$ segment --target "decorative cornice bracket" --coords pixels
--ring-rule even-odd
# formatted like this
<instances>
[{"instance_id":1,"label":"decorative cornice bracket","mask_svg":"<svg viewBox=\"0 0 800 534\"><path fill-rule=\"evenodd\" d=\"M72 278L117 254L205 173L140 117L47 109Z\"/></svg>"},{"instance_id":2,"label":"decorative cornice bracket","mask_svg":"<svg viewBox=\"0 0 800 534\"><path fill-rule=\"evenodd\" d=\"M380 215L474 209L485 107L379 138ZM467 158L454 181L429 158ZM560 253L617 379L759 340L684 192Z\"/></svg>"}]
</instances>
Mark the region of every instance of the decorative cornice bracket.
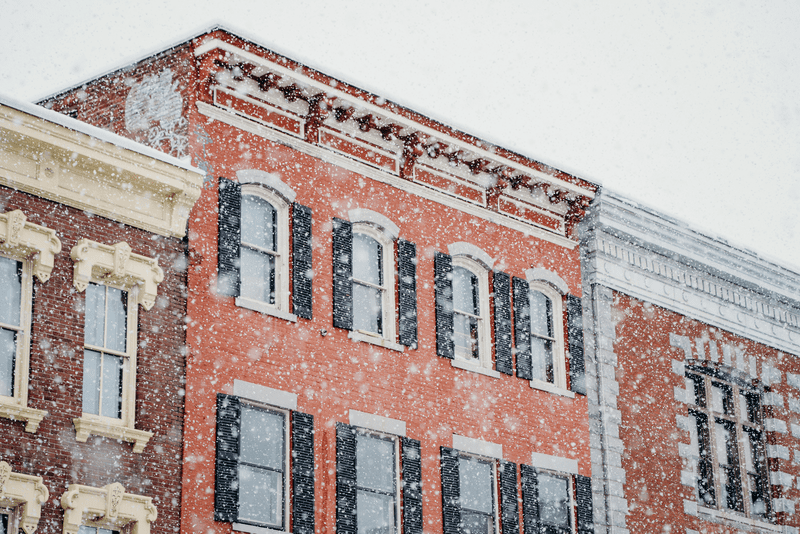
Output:
<instances>
[{"instance_id":1,"label":"decorative cornice bracket","mask_svg":"<svg viewBox=\"0 0 800 534\"><path fill-rule=\"evenodd\" d=\"M0 215L0 251L18 260L33 259L33 272L42 283L49 280L54 264L54 255L61 251L61 242L56 236L55 230L27 222L26 217L22 211L14 210Z\"/></svg>"},{"instance_id":2,"label":"decorative cornice bracket","mask_svg":"<svg viewBox=\"0 0 800 534\"><path fill-rule=\"evenodd\" d=\"M156 260L132 253L131 248L126 242L120 242L111 246L83 238L72 248L70 256L75 263L73 284L79 292L84 291L90 282L106 284L129 291L138 286L138 302L147 310L151 309L155 302L158 284L163 281L164 273Z\"/></svg>"},{"instance_id":3,"label":"decorative cornice bracket","mask_svg":"<svg viewBox=\"0 0 800 534\"><path fill-rule=\"evenodd\" d=\"M152 502L152 498L126 493L124 487L118 483L113 483L100 488L75 484L71 484L66 492L61 496L61 505L64 510L63 534L77 534L82 524L86 523L103 528L111 528L117 530L131 524L131 532L137 534L150 534L150 525L157 517L157 509Z\"/></svg>"}]
</instances>

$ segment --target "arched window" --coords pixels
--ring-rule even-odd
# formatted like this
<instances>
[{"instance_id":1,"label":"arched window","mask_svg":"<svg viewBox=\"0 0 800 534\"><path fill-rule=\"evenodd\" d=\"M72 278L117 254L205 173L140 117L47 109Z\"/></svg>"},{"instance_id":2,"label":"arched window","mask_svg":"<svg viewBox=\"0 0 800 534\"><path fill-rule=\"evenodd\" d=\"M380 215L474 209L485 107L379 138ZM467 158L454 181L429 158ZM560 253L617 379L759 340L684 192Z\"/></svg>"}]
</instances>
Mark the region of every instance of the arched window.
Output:
<instances>
[{"instance_id":1,"label":"arched window","mask_svg":"<svg viewBox=\"0 0 800 534\"><path fill-rule=\"evenodd\" d=\"M456 358L487 368L492 369L490 340L488 270L477 262L464 256L453 256L452 282L453 296L453 334L455 354Z\"/></svg>"},{"instance_id":2,"label":"arched window","mask_svg":"<svg viewBox=\"0 0 800 534\"><path fill-rule=\"evenodd\" d=\"M548 284L535 281L531 281L528 296L530 311L530 338L532 371L533 379L555 385L560 388L566 388L566 379L564 345L562 296Z\"/></svg>"},{"instance_id":3,"label":"arched window","mask_svg":"<svg viewBox=\"0 0 800 534\"><path fill-rule=\"evenodd\" d=\"M769 481L766 466L763 423L760 390L737 372L723 365L705 361L693 361L686 365L687 388L690 393L689 417L694 420L690 428L691 442L696 464L696 487L698 504L708 508L735 511L754 518L767 519L770 512Z\"/></svg>"},{"instance_id":4,"label":"arched window","mask_svg":"<svg viewBox=\"0 0 800 534\"><path fill-rule=\"evenodd\" d=\"M387 298L387 270L384 265L384 259L387 255L384 250L385 244L381 242L366 228L356 226L353 233L353 330L383 336L389 321L384 318L385 312L389 311L384 303Z\"/></svg>"}]
</instances>

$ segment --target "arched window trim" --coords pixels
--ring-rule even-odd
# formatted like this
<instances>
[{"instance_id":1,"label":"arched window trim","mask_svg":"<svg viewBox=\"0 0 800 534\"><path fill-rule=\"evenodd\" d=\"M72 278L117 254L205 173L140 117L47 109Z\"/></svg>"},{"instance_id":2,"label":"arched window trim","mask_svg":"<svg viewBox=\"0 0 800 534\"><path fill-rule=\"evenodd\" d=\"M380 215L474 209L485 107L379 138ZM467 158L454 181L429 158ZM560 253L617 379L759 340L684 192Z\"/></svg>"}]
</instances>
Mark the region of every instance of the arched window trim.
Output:
<instances>
[{"instance_id":1,"label":"arched window trim","mask_svg":"<svg viewBox=\"0 0 800 534\"><path fill-rule=\"evenodd\" d=\"M276 211L277 241L276 246L275 303L271 304L242 296L236 297L236 306L259 310L278 310L281 314L290 315L289 268L289 214L291 203L280 191L272 189L259 182L257 183L243 183L242 188L242 199L246 196L253 196L258 197L270 203ZM244 171L239 171L238 176Z\"/></svg>"},{"instance_id":2,"label":"arched window trim","mask_svg":"<svg viewBox=\"0 0 800 534\"><path fill-rule=\"evenodd\" d=\"M531 379L531 384L538 389L548 389L555 387L561 390L566 390L567 386L566 359L564 323L564 315L563 296L549 281L539 280L529 280L529 291L538 291L550 299L552 307L553 333L554 340L552 349L554 365L554 384L536 379ZM530 336L534 337L532 331Z\"/></svg>"},{"instance_id":3,"label":"arched window trim","mask_svg":"<svg viewBox=\"0 0 800 534\"><path fill-rule=\"evenodd\" d=\"M394 239L381 228L371 222L353 222L352 234L360 234L368 236L376 240L382 248L382 265L383 273L382 298L382 316L383 332L380 334L362 331L353 331L351 337L358 335L382 339L395 346L397 326L396 327L395 298L395 280L396 276L394 243Z\"/></svg>"},{"instance_id":4,"label":"arched window trim","mask_svg":"<svg viewBox=\"0 0 800 534\"><path fill-rule=\"evenodd\" d=\"M492 344L489 296L489 269L471 257L460 255L453 255L452 260L453 267L462 267L473 273L478 280L479 302L479 309L480 313L478 333L479 353L479 367L484 370L491 371L492 377L494 374L492 356ZM465 365L471 368L476 364L456 355L452 362L454 366Z\"/></svg>"}]
</instances>

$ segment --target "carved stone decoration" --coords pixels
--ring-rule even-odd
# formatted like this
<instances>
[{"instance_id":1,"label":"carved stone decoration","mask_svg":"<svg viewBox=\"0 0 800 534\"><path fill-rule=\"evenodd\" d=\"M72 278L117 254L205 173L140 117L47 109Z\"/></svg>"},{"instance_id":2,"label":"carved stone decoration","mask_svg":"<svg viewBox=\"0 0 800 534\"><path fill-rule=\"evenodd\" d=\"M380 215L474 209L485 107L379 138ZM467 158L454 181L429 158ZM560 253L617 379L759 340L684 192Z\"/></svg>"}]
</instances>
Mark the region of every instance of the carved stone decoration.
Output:
<instances>
[{"instance_id":1,"label":"carved stone decoration","mask_svg":"<svg viewBox=\"0 0 800 534\"><path fill-rule=\"evenodd\" d=\"M21 474L13 472L10 465L3 461L0 465L0 508L8 508L12 510L10 517L9 532L16 532L19 527L27 534L33 534L37 529L41 513L41 506L49 499L49 492L42 482L42 477Z\"/></svg>"},{"instance_id":2,"label":"carved stone decoration","mask_svg":"<svg viewBox=\"0 0 800 534\"><path fill-rule=\"evenodd\" d=\"M32 260L34 273L41 282L46 282L49 278L54 265L54 255L61 251L61 243L54 230L36 224L28 223L23 212L18 210L0 214L0 252L18 260Z\"/></svg>"},{"instance_id":3,"label":"carved stone decoration","mask_svg":"<svg viewBox=\"0 0 800 534\"><path fill-rule=\"evenodd\" d=\"M64 510L63 534L77 534L81 525L117 530L128 528L132 534L149 534L151 523L157 519L157 510L150 497L125 493L125 489L120 483L113 483L100 488L75 484L71 484L61 498L61 505Z\"/></svg>"},{"instance_id":4,"label":"carved stone decoration","mask_svg":"<svg viewBox=\"0 0 800 534\"><path fill-rule=\"evenodd\" d=\"M176 157L184 157L188 146L187 121L182 115L183 109L183 99L179 89L179 83L173 80L172 70L166 69L156 75L147 76L131 88L126 99L125 121L127 130L134 133L143 132L144 136L137 140L157 149L166 151ZM168 150L162 144L168 143Z\"/></svg>"},{"instance_id":5,"label":"carved stone decoration","mask_svg":"<svg viewBox=\"0 0 800 534\"><path fill-rule=\"evenodd\" d=\"M157 261L131 252L130 246L124 241L111 246L83 238L72 248L70 256L75 263L73 284L79 292L84 291L90 282L105 284L129 291L137 287L138 293L138 302L147 310L151 309L155 302L158 284L163 280L164 274Z\"/></svg>"}]
</instances>

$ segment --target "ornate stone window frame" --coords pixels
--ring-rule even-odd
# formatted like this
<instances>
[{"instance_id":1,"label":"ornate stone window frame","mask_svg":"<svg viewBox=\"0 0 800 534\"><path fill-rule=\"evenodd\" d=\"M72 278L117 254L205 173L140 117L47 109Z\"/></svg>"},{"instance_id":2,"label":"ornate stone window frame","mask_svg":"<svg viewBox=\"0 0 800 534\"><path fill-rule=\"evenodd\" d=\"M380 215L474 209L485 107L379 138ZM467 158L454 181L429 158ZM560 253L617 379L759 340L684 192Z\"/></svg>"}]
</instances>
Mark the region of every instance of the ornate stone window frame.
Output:
<instances>
[{"instance_id":1,"label":"ornate stone window frame","mask_svg":"<svg viewBox=\"0 0 800 534\"><path fill-rule=\"evenodd\" d=\"M11 509L9 532L17 532L20 527L27 534L33 534L37 528L41 513L41 506L49 499L49 491L43 484L43 477L20 474L13 472L11 467L6 461L0 461L0 508Z\"/></svg>"},{"instance_id":2,"label":"ornate stone window frame","mask_svg":"<svg viewBox=\"0 0 800 534\"><path fill-rule=\"evenodd\" d=\"M118 483L113 483L100 488L76 484L71 484L61 498L61 505L64 511L63 534L77 534L81 525L117 530L128 528L132 534L149 534L151 523L157 519L157 509L150 497L126 493L124 487Z\"/></svg>"},{"instance_id":3,"label":"ornate stone window frame","mask_svg":"<svg viewBox=\"0 0 800 534\"><path fill-rule=\"evenodd\" d=\"M135 429L136 354L138 323L138 310L136 304L140 304L147 310L151 309L155 302L158 284L163 280L164 274L156 259L132 253L129 245L123 241L111 246L83 238L72 248L70 256L75 263L73 284L79 292L84 291L90 282L128 291L128 370L123 379L122 406L122 418L114 419L85 413L74 421L78 442L85 442L91 434L134 443L133 451L140 454L154 433Z\"/></svg>"},{"instance_id":4,"label":"ornate stone window frame","mask_svg":"<svg viewBox=\"0 0 800 534\"><path fill-rule=\"evenodd\" d=\"M33 289L32 278L34 274L42 283L49 280L54 264L54 256L61 251L61 243L53 229L27 222L25 214L20 209L0 214L0 256L22 262L22 292L20 316L20 326L14 378L13 393L12 397L0 396L0 417L26 421L25 431L32 433L36 432L47 411L30 408L27 404L28 396L30 346L30 335Z\"/></svg>"}]
</instances>

